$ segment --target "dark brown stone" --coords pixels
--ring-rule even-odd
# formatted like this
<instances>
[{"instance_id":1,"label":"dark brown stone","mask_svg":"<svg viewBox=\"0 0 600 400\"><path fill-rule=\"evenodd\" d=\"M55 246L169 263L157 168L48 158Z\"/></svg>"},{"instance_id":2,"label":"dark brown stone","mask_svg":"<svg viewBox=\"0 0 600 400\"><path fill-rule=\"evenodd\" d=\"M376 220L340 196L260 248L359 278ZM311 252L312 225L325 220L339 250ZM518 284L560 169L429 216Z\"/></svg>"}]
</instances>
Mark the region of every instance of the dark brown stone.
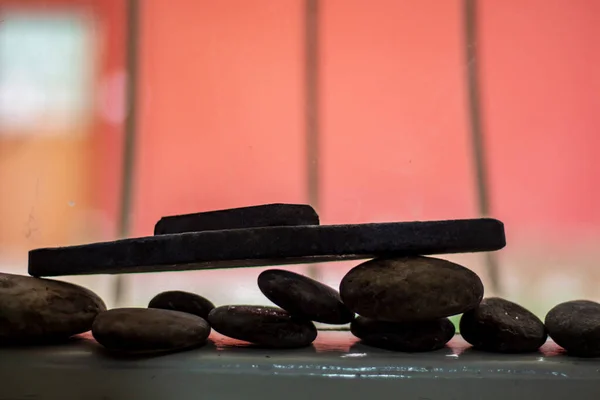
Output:
<instances>
[{"instance_id":1,"label":"dark brown stone","mask_svg":"<svg viewBox=\"0 0 600 400\"><path fill-rule=\"evenodd\" d=\"M336 290L313 279L293 272L279 269L270 269L261 273L258 278L258 285L263 294L275 304L289 312L292 316L328 324L345 324L351 322L354 318L354 313L347 308L341 301L339 294Z\"/></svg>"},{"instance_id":2,"label":"dark brown stone","mask_svg":"<svg viewBox=\"0 0 600 400\"><path fill-rule=\"evenodd\" d=\"M455 335L455 328L452 322L448 318L443 318L431 321L410 322L402 323L378 321L359 316L351 324L351 330L352 334L361 339L364 344L380 348L397 351L408 352L424 352L437 350L443 348L446 344Z\"/></svg>"},{"instance_id":3,"label":"dark brown stone","mask_svg":"<svg viewBox=\"0 0 600 400\"><path fill-rule=\"evenodd\" d=\"M559 304L550 310L546 316L545 320L545 324L550 336L557 344L565 349L569 355L584 357L600 357L600 303L584 300L576 300Z\"/></svg>"},{"instance_id":4,"label":"dark brown stone","mask_svg":"<svg viewBox=\"0 0 600 400\"><path fill-rule=\"evenodd\" d=\"M0 344L23 343L23 344L59 340L90 330L96 315L106 309L104 302L93 292L80 286L64 282L3 273L0 273Z\"/></svg>"},{"instance_id":5,"label":"dark brown stone","mask_svg":"<svg viewBox=\"0 0 600 400\"><path fill-rule=\"evenodd\" d=\"M462 313L477 307L483 296L483 286L479 277L469 269L445 260L426 257L404 257L400 258L376 259L364 263L354 268L345 275L340 284L340 292L342 300L350 309L359 314L372 319L396 322L402 322L432 320Z\"/></svg>"},{"instance_id":6,"label":"dark brown stone","mask_svg":"<svg viewBox=\"0 0 600 400\"><path fill-rule=\"evenodd\" d=\"M216 331L228 337L253 343L263 347L284 348L291 348L308 346L316 339L317 333L316 328L312 322L292 317L289 313L279 308L262 306L223 306L213 309L210 313L208 318L211 325Z\"/></svg>"},{"instance_id":7,"label":"dark brown stone","mask_svg":"<svg viewBox=\"0 0 600 400\"><path fill-rule=\"evenodd\" d=\"M93 324L92 333L96 340L109 350L123 352L161 352L179 350L196 347L205 343L211 331L207 321L195 315L177 311L148 308L120 308L106 311L98 315Z\"/></svg>"},{"instance_id":8,"label":"dark brown stone","mask_svg":"<svg viewBox=\"0 0 600 400\"><path fill-rule=\"evenodd\" d=\"M475 309L465 312L462 316L460 322L460 333L466 341L478 349L492 352L509 353L535 352L546 342L547 334L544 324L538 317L520 305L501 298L485 298Z\"/></svg>"},{"instance_id":9,"label":"dark brown stone","mask_svg":"<svg viewBox=\"0 0 600 400\"><path fill-rule=\"evenodd\" d=\"M214 304L207 299L199 295L192 293L181 291L166 291L155 296L149 303L148 308L153 308L171 310L184 312L196 315L206 320L210 311L215 308Z\"/></svg>"}]
</instances>

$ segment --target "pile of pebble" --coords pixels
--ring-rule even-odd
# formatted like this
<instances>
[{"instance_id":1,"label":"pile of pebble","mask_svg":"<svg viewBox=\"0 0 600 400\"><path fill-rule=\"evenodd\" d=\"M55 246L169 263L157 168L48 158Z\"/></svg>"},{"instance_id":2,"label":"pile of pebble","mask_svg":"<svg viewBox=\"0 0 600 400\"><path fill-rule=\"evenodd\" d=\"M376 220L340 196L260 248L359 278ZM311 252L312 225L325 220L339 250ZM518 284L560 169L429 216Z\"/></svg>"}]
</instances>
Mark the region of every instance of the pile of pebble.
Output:
<instances>
[{"instance_id":1,"label":"pile of pebble","mask_svg":"<svg viewBox=\"0 0 600 400\"><path fill-rule=\"evenodd\" d=\"M559 304L548 313L544 322L522 306L501 298L483 298L484 288L480 279L473 271L449 261L429 257L376 258L356 266L343 277L339 291L303 275L280 269L268 269L258 276L258 285L263 294L277 306L226 305L218 307L200 295L179 291L162 292L152 299L147 308L120 308L108 310L102 300L88 289L64 282L9 274L0 274L0 341L5 344L28 344L57 341L91 330L96 341L111 351L132 353L159 352L188 349L204 345L212 329L223 335L262 347L279 348L294 348L308 346L316 339L318 331L313 322L337 325L350 324L350 331L365 344L394 351L411 352L431 351L442 348L455 335L455 327L448 317L461 314L460 331L465 340L478 349L491 352L518 353L537 351L546 341L548 335L571 355L586 357L600 356L600 303L581 300Z\"/></svg>"}]
</instances>

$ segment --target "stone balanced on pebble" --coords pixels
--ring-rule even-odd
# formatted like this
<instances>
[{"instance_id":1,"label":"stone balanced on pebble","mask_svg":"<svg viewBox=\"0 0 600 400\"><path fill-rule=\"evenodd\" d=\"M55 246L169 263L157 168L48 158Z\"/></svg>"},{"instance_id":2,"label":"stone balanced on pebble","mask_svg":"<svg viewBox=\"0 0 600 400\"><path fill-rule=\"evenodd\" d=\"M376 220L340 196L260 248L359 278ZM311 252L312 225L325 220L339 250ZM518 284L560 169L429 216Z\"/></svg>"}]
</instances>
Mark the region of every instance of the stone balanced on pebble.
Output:
<instances>
[{"instance_id":1,"label":"stone balanced on pebble","mask_svg":"<svg viewBox=\"0 0 600 400\"><path fill-rule=\"evenodd\" d=\"M352 269L342 280L340 287L341 295L332 288L300 274L277 269L266 270L258 277L258 286L265 296L281 308L250 306L226 306L213 309L208 318L214 330L224 335L263 346L276 347L299 347L308 345L317 337L313 321L331 324L342 324L351 323L351 332L366 344L393 350L414 352L435 350L444 346L454 335L455 327L446 317L475 309L483 298L483 286L478 276L470 270L448 261L427 257L404 257L371 260ZM355 319L355 313L361 315Z\"/></svg>"},{"instance_id":2,"label":"stone balanced on pebble","mask_svg":"<svg viewBox=\"0 0 600 400\"><path fill-rule=\"evenodd\" d=\"M545 324L532 313L515 303L499 298L481 298L482 288L478 277L467 269L447 261L426 257L373 259L354 268L341 281L341 297L335 289L302 275L278 269L267 270L258 276L259 287L268 298L282 308L267 306L224 306L215 308L212 302L197 294L179 291L163 292L153 298L147 308L125 308L106 311L106 307L99 297L87 289L65 282L0 273L0 300L4 305L0 313L0 338L4 344L33 344L60 341L91 329L97 341L111 351L134 353L157 353L194 348L205 344L212 327L224 335L264 347L289 348L308 346L316 339L317 331L312 321L334 324L350 323L351 332L365 344L395 351L413 352L430 351L442 348L454 336L454 326L446 316L462 312L460 327L463 338L478 350L504 353L533 352L545 343L548 334L573 357L600 357L600 304L586 300L571 301L557 305L547 314ZM437 279L431 276L433 269L438 270ZM397 304L396 309L389 307L390 300Z\"/></svg>"}]
</instances>

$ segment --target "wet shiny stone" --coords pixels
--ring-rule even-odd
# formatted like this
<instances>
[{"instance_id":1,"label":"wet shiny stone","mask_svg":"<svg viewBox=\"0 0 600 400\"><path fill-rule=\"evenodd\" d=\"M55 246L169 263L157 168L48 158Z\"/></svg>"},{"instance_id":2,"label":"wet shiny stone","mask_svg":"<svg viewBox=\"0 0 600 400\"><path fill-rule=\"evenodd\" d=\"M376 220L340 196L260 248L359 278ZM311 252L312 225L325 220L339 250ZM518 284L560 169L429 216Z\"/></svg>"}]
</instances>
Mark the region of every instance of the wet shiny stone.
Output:
<instances>
[{"instance_id":1,"label":"wet shiny stone","mask_svg":"<svg viewBox=\"0 0 600 400\"><path fill-rule=\"evenodd\" d=\"M260 346L278 348L291 348L308 346L317 338L317 330L313 323L307 320L292 317L288 312L279 308L262 306L231 305L218 307L210 312L208 319L212 327L218 332L226 336L236 339L249 342Z\"/></svg>"},{"instance_id":2,"label":"wet shiny stone","mask_svg":"<svg viewBox=\"0 0 600 400\"><path fill-rule=\"evenodd\" d=\"M277 269L270 269L261 273L258 278L258 285L263 294L274 303L288 312L293 316L327 324L345 324L351 322L355 314L343 304L337 291L330 287L306 276L289 271Z\"/></svg>"}]
</instances>

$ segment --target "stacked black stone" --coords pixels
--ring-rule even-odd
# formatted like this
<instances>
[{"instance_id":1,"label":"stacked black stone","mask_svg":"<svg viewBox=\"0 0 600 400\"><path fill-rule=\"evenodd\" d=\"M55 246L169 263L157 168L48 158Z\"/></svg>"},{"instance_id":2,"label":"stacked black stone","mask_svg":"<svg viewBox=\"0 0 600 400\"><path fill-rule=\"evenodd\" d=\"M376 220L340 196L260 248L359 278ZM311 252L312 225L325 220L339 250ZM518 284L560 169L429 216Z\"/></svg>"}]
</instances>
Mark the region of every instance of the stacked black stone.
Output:
<instances>
[{"instance_id":1,"label":"stacked black stone","mask_svg":"<svg viewBox=\"0 0 600 400\"><path fill-rule=\"evenodd\" d=\"M344 303L360 315L351 325L352 332L366 344L392 350L411 352L430 351L442 348L455 335L455 327L447 318L461 313L460 332L464 339L479 350L506 353L534 352L546 342L547 334L544 325L535 315L517 304L498 298L483 299L484 288L480 279L473 271L449 261L427 257L405 257L401 258L376 259L366 262L351 270L343 279L339 287Z\"/></svg>"},{"instance_id":2,"label":"stacked black stone","mask_svg":"<svg viewBox=\"0 0 600 400\"><path fill-rule=\"evenodd\" d=\"M286 270L270 269L261 273L258 278L258 285L263 294L278 307L264 306L235 305L219 307L211 311L208 318L211 325L216 331L226 336L249 342L262 347L291 348L308 346L317 338L317 331L314 322L338 325L346 324L354 320L354 314L342 303L339 293L334 289L309 277Z\"/></svg>"},{"instance_id":3,"label":"stacked black stone","mask_svg":"<svg viewBox=\"0 0 600 400\"><path fill-rule=\"evenodd\" d=\"M327 226L320 226L317 213L307 205L273 204L167 217L156 224L155 236L71 247L30 251L29 270L32 276L48 276L108 273L123 273L267 265L372 258L351 270L342 280L339 291L303 275L272 268L260 274L257 284L264 295L278 307L239 305L216 307L208 300L196 294L179 291L164 292L153 298L147 308L122 308L108 311L100 298L88 290L78 286L52 280L0 274L0 295L4 305L0 320L0 339L5 343L33 343L60 340L91 329L96 340L110 350L136 353L169 351L193 348L204 344L213 328L224 335L265 347L290 348L310 345L317 336L316 322L339 325L350 323L351 332L368 345L398 351L417 352L441 349L455 335L455 329L448 317L461 314L460 331L465 340L479 350L506 353L534 352L544 344L548 335L573 356L600 356L600 304L582 300L561 303L549 312L544 323L522 306L501 298L483 298L484 289L480 279L472 270L448 261L422 255L499 250L505 245L504 228L500 221L489 219Z\"/></svg>"},{"instance_id":4,"label":"stacked black stone","mask_svg":"<svg viewBox=\"0 0 600 400\"><path fill-rule=\"evenodd\" d=\"M117 308L99 314L94 321L92 328L92 334L97 341L110 351L133 354L159 353L185 350L195 348L205 344L211 331L207 318L209 313L215 306L211 301L197 294L183 291L167 291L158 294L150 300L148 308Z\"/></svg>"},{"instance_id":5,"label":"stacked black stone","mask_svg":"<svg viewBox=\"0 0 600 400\"><path fill-rule=\"evenodd\" d=\"M30 275L40 277L71 275L112 274L261 266L308 263L356 259L368 259L391 255L425 255L499 250L505 246L504 225L499 221L487 218L439 221L425 221L332 225L319 225L319 219L312 207L304 205L273 204L167 217L162 218L155 227L155 235L151 236L65 247L35 249L30 251L28 269Z\"/></svg>"},{"instance_id":6,"label":"stacked black stone","mask_svg":"<svg viewBox=\"0 0 600 400\"><path fill-rule=\"evenodd\" d=\"M351 323L351 332L365 344L394 351L413 352L433 351L443 348L455 333L455 327L447 317L473 309L479 304L483 295L483 286L478 276L470 270L445 260L426 257L377 258L361 264L349 271L342 280L340 286L341 298L346 305L360 316Z\"/></svg>"}]
</instances>

